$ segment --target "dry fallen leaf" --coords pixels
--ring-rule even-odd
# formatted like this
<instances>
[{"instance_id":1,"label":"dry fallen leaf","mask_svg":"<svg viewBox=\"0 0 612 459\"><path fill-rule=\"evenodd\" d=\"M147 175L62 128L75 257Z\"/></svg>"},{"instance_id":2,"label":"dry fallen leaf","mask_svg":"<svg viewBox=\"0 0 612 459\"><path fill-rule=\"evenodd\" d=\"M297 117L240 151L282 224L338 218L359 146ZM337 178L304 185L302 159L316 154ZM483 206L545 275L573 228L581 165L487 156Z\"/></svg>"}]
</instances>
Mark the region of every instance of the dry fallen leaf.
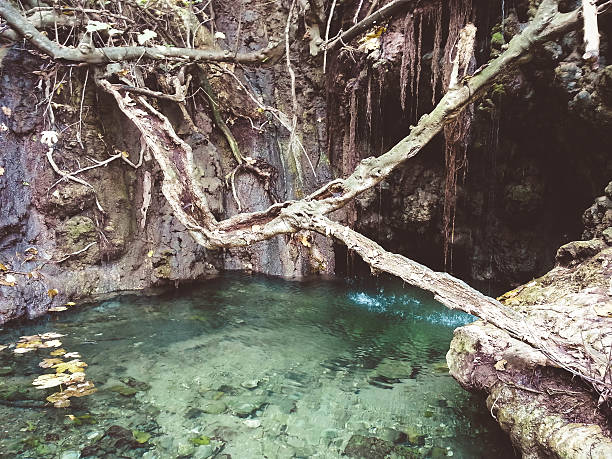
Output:
<instances>
[{"instance_id":1,"label":"dry fallen leaf","mask_svg":"<svg viewBox=\"0 0 612 459\"><path fill-rule=\"evenodd\" d=\"M63 334L52 332L48 332L41 335L40 336L41 339L44 340L55 339L60 338L66 336Z\"/></svg>"},{"instance_id":2,"label":"dry fallen leaf","mask_svg":"<svg viewBox=\"0 0 612 459\"><path fill-rule=\"evenodd\" d=\"M5 116L10 117L12 115L12 111L10 107L2 106L1 109Z\"/></svg>"},{"instance_id":3,"label":"dry fallen leaf","mask_svg":"<svg viewBox=\"0 0 612 459\"><path fill-rule=\"evenodd\" d=\"M62 359L56 358L49 358L45 359L39 363L39 366L43 368L50 368L57 364L63 363Z\"/></svg>"},{"instance_id":4,"label":"dry fallen leaf","mask_svg":"<svg viewBox=\"0 0 612 459\"><path fill-rule=\"evenodd\" d=\"M48 294L50 298L54 298L59 292L58 290L54 288L55 289L50 289L48 290Z\"/></svg>"},{"instance_id":5,"label":"dry fallen leaf","mask_svg":"<svg viewBox=\"0 0 612 459\"><path fill-rule=\"evenodd\" d=\"M500 360L494 365L494 367L495 369L499 371L504 371L506 370L505 366L507 363L508 362L504 359Z\"/></svg>"},{"instance_id":6,"label":"dry fallen leaf","mask_svg":"<svg viewBox=\"0 0 612 459\"><path fill-rule=\"evenodd\" d=\"M58 374L67 372L74 373L82 372L82 369L88 366L86 363L77 359L75 359L68 362L61 362L53 366Z\"/></svg>"},{"instance_id":7,"label":"dry fallen leaf","mask_svg":"<svg viewBox=\"0 0 612 459\"><path fill-rule=\"evenodd\" d=\"M0 166L0 176L4 175L5 171L5 169L4 168Z\"/></svg>"},{"instance_id":8,"label":"dry fallen leaf","mask_svg":"<svg viewBox=\"0 0 612 459\"><path fill-rule=\"evenodd\" d=\"M0 263L0 271L8 271L8 269L4 264Z\"/></svg>"}]
</instances>

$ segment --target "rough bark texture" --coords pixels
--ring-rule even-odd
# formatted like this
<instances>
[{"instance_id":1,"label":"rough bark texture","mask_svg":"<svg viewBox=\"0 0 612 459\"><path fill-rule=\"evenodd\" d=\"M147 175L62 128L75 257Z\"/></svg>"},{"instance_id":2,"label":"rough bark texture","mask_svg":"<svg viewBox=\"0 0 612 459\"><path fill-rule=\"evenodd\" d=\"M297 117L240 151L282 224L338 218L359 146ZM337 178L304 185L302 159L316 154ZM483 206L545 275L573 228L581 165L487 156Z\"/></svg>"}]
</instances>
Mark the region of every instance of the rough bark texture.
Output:
<instances>
[{"instance_id":1,"label":"rough bark texture","mask_svg":"<svg viewBox=\"0 0 612 459\"><path fill-rule=\"evenodd\" d=\"M503 331L483 322L479 321L456 330L447 358L451 374L467 389L486 393L489 409L525 457L608 457L612 454L611 423L610 410L589 387L578 384L561 371L550 370L546 365L547 356L527 347ZM610 368L612 301L612 247L607 247L600 232L599 238L569 243L561 247L557 253L558 265L546 275L503 295L500 299L504 304L526 315L525 321L546 322L555 335L575 340L572 353L578 358L584 350L602 346L608 350L608 355L602 355L603 368ZM606 214L596 218L585 218L586 230L592 231L602 224ZM608 194L612 189L612 184L605 189ZM597 199L597 204L609 196ZM594 215L588 210L585 217Z\"/></svg>"}]
</instances>

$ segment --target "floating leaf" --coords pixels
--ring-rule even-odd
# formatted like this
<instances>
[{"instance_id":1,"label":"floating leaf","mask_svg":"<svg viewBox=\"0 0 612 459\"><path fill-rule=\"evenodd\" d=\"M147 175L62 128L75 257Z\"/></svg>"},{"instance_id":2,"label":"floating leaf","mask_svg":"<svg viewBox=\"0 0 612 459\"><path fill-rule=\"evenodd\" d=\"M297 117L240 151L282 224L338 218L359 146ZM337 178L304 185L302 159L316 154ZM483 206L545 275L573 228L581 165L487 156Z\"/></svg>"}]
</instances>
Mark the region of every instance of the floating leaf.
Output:
<instances>
[{"instance_id":1,"label":"floating leaf","mask_svg":"<svg viewBox=\"0 0 612 459\"><path fill-rule=\"evenodd\" d=\"M75 359L68 362L61 362L53 366L58 374L63 373L67 371L74 374L75 373L82 372L84 368L88 366L86 363L77 359Z\"/></svg>"},{"instance_id":2,"label":"floating leaf","mask_svg":"<svg viewBox=\"0 0 612 459\"><path fill-rule=\"evenodd\" d=\"M46 359L45 359L39 363L39 366L43 368L50 368L57 364L62 363L64 362L60 359L56 358L48 358Z\"/></svg>"},{"instance_id":3,"label":"floating leaf","mask_svg":"<svg viewBox=\"0 0 612 459\"><path fill-rule=\"evenodd\" d=\"M140 45L142 45L151 39L157 37L157 33L149 29L145 29L142 33L137 36L137 40Z\"/></svg>"},{"instance_id":4,"label":"floating leaf","mask_svg":"<svg viewBox=\"0 0 612 459\"><path fill-rule=\"evenodd\" d=\"M65 336L67 335L63 334L52 332L47 332L40 335L40 339L45 340L55 339L60 338ZM33 335L36 336L38 335Z\"/></svg>"},{"instance_id":5,"label":"floating leaf","mask_svg":"<svg viewBox=\"0 0 612 459\"><path fill-rule=\"evenodd\" d=\"M61 348L54 351L50 352L50 355L53 356L61 356L66 354L66 350L62 348Z\"/></svg>"},{"instance_id":6,"label":"floating leaf","mask_svg":"<svg viewBox=\"0 0 612 459\"><path fill-rule=\"evenodd\" d=\"M71 301L66 303L65 302L66 306L67 306L71 307L76 305L76 303Z\"/></svg>"},{"instance_id":7,"label":"floating leaf","mask_svg":"<svg viewBox=\"0 0 612 459\"><path fill-rule=\"evenodd\" d=\"M85 381L79 384L73 385L60 392L57 392L52 394L46 398L49 402L53 403L55 407L61 408L70 406L69 398L74 397L81 397L93 394L97 390L91 381ZM70 418L73 422L77 423L76 420L78 420L82 423L88 423L93 424L96 420L86 422L83 418L91 415L85 415L78 417Z\"/></svg>"},{"instance_id":8,"label":"floating leaf","mask_svg":"<svg viewBox=\"0 0 612 459\"><path fill-rule=\"evenodd\" d=\"M59 307L54 307L49 309L48 311L51 312L60 312L68 310L68 308L64 306L57 306Z\"/></svg>"},{"instance_id":9,"label":"floating leaf","mask_svg":"<svg viewBox=\"0 0 612 459\"><path fill-rule=\"evenodd\" d=\"M69 352L71 353L66 353L64 354L64 358L81 358L81 355L77 352Z\"/></svg>"},{"instance_id":10,"label":"floating leaf","mask_svg":"<svg viewBox=\"0 0 612 459\"><path fill-rule=\"evenodd\" d=\"M58 340L51 340L49 341L45 341L41 347L47 348L52 347L60 347L62 344L62 342Z\"/></svg>"},{"instance_id":11,"label":"floating leaf","mask_svg":"<svg viewBox=\"0 0 612 459\"><path fill-rule=\"evenodd\" d=\"M16 354L23 354L35 350L35 348L17 348L12 351Z\"/></svg>"},{"instance_id":12,"label":"floating leaf","mask_svg":"<svg viewBox=\"0 0 612 459\"><path fill-rule=\"evenodd\" d=\"M0 279L0 285L8 286L13 288L16 284L16 280L17 280L15 276L11 274L6 274L4 278L5 279Z\"/></svg>"},{"instance_id":13,"label":"floating leaf","mask_svg":"<svg viewBox=\"0 0 612 459\"><path fill-rule=\"evenodd\" d=\"M6 345L0 345L0 351L1 351L8 348L10 346Z\"/></svg>"},{"instance_id":14,"label":"floating leaf","mask_svg":"<svg viewBox=\"0 0 612 459\"><path fill-rule=\"evenodd\" d=\"M43 389L60 386L60 385L68 383L73 375L65 374L43 374L38 377L31 383L39 389Z\"/></svg>"},{"instance_id":15,"label":"floating leaf","mask_svg":"<svg viewBox=\"0 0 612 459\"><path fill-rule=\"evenodd\" d=\"M50 298L54 298L59 292L58 290L54 288L55 289L49 289L48 291L48 295Z\"/></svg>"},{"instance_id":16,"label":"floating leaf","mask_svg":"<svg viewBox=\"0 0 612 459\"><path fill-rule=\"evenodd\" d=\"M151 434L149 433L137 430L132 430L132 434L135 441L141 444L145 443L151 438Z\"/></svg>"}]
</instances>

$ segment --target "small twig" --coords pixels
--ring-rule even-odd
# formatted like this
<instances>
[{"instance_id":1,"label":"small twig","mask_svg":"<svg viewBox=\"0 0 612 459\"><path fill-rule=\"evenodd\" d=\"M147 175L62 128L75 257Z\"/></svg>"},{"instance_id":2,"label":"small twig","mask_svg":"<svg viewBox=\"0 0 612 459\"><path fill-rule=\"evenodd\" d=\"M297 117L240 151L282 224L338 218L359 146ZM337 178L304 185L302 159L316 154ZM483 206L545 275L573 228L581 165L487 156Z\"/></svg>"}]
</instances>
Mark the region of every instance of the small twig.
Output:
<instances>
[{"instance_id":1,"label":"small twig","mask_svg":"<svg viewBox=\"0 0 612 459\"><path fill-rule=\"evenodd\" d=\"M112 156L104 161L98 162L94 165L85 167L78 170L70 173L66 173L62 171L63 172L62 178L61 178L55 182L49 187L48 191L52 189L61 182L65 180L69 180L73 177L80 173L100 167L105 166L117 159L123 157L123 153L119 153ZM138 168L131 163L130 163L133 167Z\"/></svg>"},{"instance_id":2,"label":"small twig","mask_svg":"<svg viewBox=\"0 0 612 459\"><path fill-rule=\"evenodd\" d=\"M55 261L55 263L61 263L67 260L72 257L80 254L88 250L92 246L97 244L97 240L89 244L83 248L67 255L59 260Z\"/></svg>"},{"instance_id":3,"label":"small twig","mask_svg":"<svg viewBox=\"0 0 612 459\"><path fill-rule=\"evenodd\" d=\"M363 4L363 0L360 0L360 2L357 9L353 19L353 23L355 24L358 22L358 18L362 8Z\"/></svg>"},{"instance_id":4,"label":"small twig","mask_svg":"<svg viewBox=\"0 0 612 459\"><path fill-rule=\"evenodd\" d=\"M82 149L85 149L81 139L82 125L82 119L83 109L85 94L86 89L89 75L89 69L87 69L83 86L81 97L79 115L79 122L77 131L76 138Z\"/></svg>"},{"instance_id":5,"label":"small twig","mask_svg":"<svg viewBox=\"0 0 612 459\"><path fill-rule=\"evenodd\" d=\"M337 1L338 0L333 0L328 18L327 25L326 24L325 43L327 44L329 41L329 35L334 12ZM323 73L327 72L326 71L327 59L327 54L328 48L326 45L324 51L323 69Z\"/></svg>"},{"instance_id":6,"label":"small twig","mask_svg":"<svg viewBox=\"0 0 612 459\"><path fill-rule=\"evenodd\" d=\"M95 202L97 207L100 212L105 213L105 212L98 199L94 187L86 181L72 175L61 170L57 165L54 160L53 156L54 148L50 147L47 153L47 158L50 164L56 173L67 179L75 182L85 186L93 190Z\"/></svg>"}]
</instances>

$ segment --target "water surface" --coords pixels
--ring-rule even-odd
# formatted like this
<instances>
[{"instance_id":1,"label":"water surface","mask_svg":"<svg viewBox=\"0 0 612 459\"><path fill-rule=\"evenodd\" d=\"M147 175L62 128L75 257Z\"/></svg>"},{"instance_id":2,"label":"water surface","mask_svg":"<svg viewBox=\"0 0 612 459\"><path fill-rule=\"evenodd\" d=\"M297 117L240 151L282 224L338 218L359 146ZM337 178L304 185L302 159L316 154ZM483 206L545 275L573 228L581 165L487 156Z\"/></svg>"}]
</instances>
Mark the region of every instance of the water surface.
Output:
<instances>
[{"instance_id":1,"label":"water surface","mask_svg":"<svg viewBox=\"0 0 612 459\"><path fill-rule=\"evenodd\" d=\"M0 352L0 417L4 420L0 434L0 458L92 457L199 458L211 457L242 459L258 458L423 457L514 457L511 447L495 425L482 400L464 391L448 374L444 358L455 327L472 322L473 317L446 309L424 292L400 286L365 287L338 281L290 282L272 278L228 275L158 297L128 296L86 307L77 305L71 310L2 330L0 345L15 342L20 336L48 332L62 333L62 347L70 352L79 352L88 365L86 375L99 389L95 394L72 400L72 406L62 409L38 406L53 390L36 390L30 385L34 378L49 371L37 366L54 349L42 349L17 356L10 348Z\"/></svg>"}]
</instances>

